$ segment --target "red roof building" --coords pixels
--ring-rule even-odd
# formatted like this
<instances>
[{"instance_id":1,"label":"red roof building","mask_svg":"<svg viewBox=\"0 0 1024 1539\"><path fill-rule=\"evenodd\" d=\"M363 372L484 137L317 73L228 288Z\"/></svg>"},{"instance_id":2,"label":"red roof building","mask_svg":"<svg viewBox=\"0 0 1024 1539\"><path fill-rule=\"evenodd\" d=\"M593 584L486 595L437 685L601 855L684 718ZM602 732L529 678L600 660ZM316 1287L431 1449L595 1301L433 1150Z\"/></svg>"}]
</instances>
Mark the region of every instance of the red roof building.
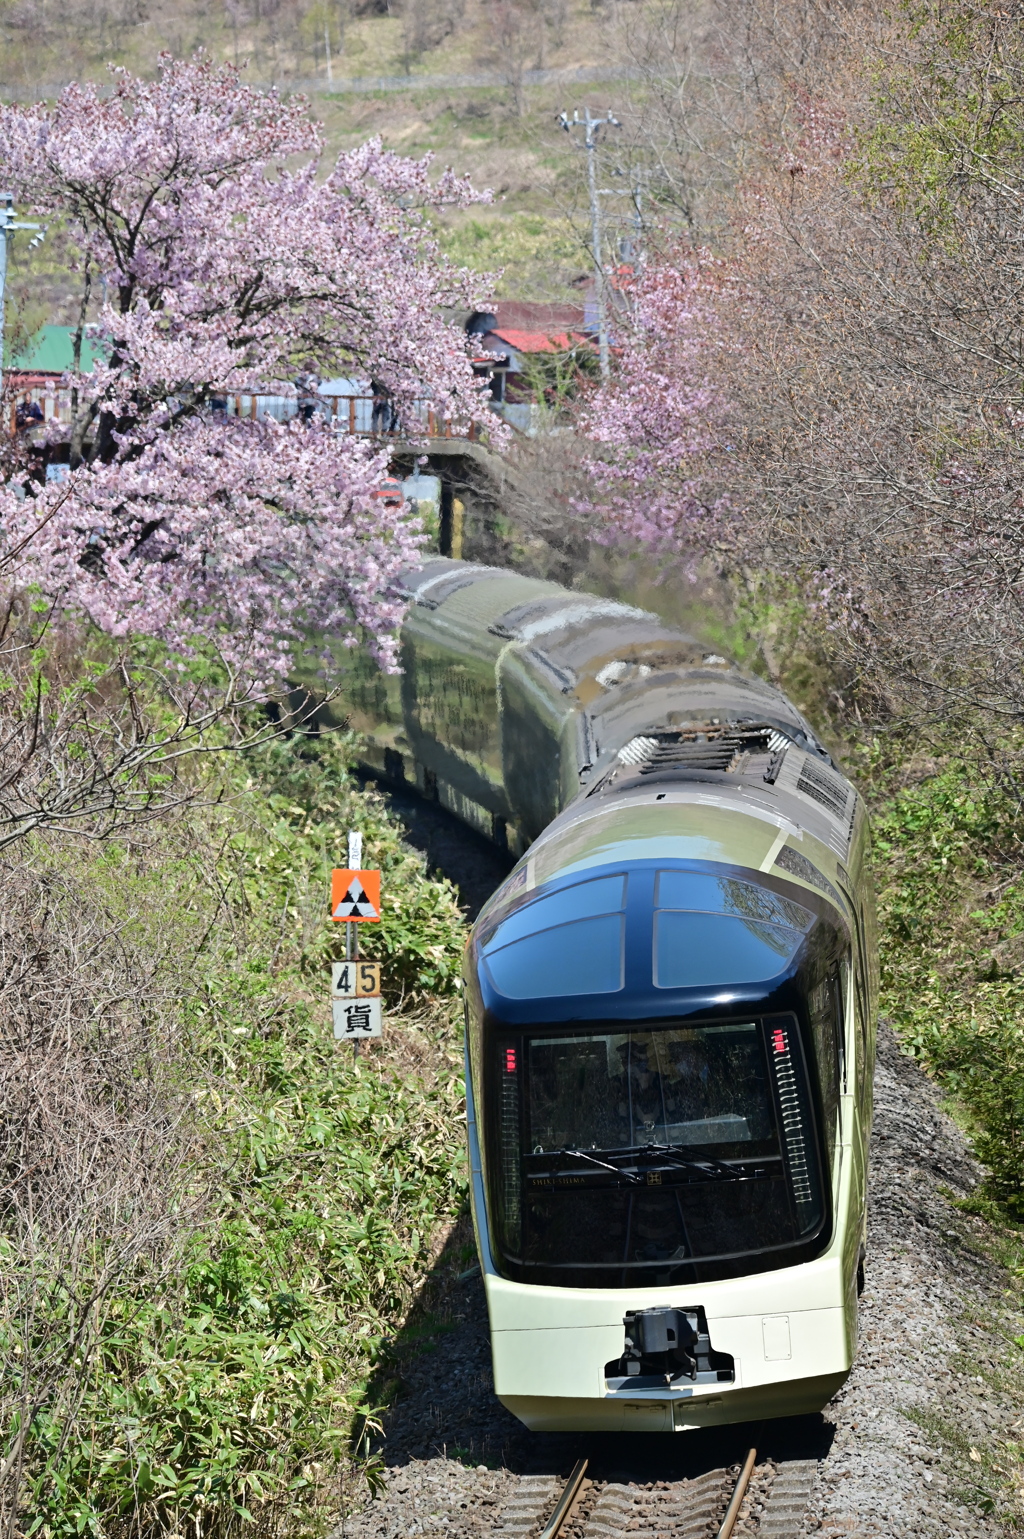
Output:
<instances>
[{"instance_id":1,"label":"red roof building","mask_svg":"<svg viewBox=\"0 0 1024 1539\"><path fill-rule=\"evenodd\" d=\"M585 339L583 332L571 333L567 332L547 333L541 331L516 329L505 324L499 324L491 334L521 353L566 352Z\"/></svg>"},{"instance_id":2,"label":"red roof building","mask_svg":"<svg viewBox=\"0 0 1024 1539\"><path fill-rule=\"evenodd\" d=\"M536 381L520 383L517 377L524 373L524 359L532 355L568 353L579 347L590 348L593 339L585 328L585 307L573 304L545 304L522 301L498 301L491 310L474 312L466 323L466 332L474 340L474 372L490 378L490 393L496 409L510 421L517 414L530 413Z\"/></svg>"}]
</instances>

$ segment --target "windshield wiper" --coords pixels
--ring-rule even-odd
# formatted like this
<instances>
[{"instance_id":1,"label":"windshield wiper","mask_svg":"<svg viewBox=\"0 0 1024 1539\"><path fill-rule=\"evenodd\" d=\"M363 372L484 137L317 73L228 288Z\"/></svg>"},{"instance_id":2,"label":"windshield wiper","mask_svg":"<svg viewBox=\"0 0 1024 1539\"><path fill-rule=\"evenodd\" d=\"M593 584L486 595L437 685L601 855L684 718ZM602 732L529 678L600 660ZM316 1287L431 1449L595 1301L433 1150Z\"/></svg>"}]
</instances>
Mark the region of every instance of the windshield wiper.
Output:
<instances>
[{"instance_id":1,"label":"windshield wiper","mask_svg":"<svg viewBox=\"0 0 1024 1539\"><path fill-rule=\"evenodd\" d=\"M564 1145L557 1153L581 1159L598 1168L615 1174L634 1184L642 1183L642 1178L638 1175L602 1160L587 1152L577 1148Z\"/></svg>"},{"instance_id":2,"label":"windshield wiper","mask_svg":"<svg viewBox=\"0 0 1024 1539\"><path fill-rule=\"evenodd\" d=\"M705 1174L712 1174L719 1179L743 1179L728 1163L709 1155L698 1158L684 1155L677 1150L675 1146L650 1143L644 1146L635 1148L631 1153L641 1155L647 1154L666 1159L680 1167L698 1171Z\"/></svg>"}]
</instances>

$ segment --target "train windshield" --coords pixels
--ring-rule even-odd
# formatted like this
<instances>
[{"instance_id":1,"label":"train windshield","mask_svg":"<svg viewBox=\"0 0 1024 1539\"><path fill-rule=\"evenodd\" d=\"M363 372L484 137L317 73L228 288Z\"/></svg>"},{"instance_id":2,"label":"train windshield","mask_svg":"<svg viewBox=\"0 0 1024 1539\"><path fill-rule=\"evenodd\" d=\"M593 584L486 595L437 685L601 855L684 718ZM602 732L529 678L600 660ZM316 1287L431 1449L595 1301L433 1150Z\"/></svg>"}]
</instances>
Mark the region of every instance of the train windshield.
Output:
<instances>
[{"instance_id":1,"label":"train windshield","mask_svg":"<svg viewBox=\"0 0 1024 1539\"><path fill-rule=\"evenodd\" d=\"M804 1260L826 1224L821 1168L799 1031L792 1016L583 1033L536 1029L494 1043L498 1114L495 1235L505 1268L518 1279L580 1287L703 1281Z\"/></svg>"}]
</instances>

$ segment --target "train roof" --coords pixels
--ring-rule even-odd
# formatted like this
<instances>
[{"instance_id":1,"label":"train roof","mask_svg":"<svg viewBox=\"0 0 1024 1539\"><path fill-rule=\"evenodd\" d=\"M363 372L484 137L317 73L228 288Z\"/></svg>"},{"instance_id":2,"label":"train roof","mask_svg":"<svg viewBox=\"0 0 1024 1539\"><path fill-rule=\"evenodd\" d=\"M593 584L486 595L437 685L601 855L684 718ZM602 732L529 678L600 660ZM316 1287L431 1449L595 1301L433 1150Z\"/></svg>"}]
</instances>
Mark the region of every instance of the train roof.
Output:
<instances>
[{"instance_id":1,"label":"train roof","mask_svg":"<svg viewBox=\"0 0 1024 1539\"><path fill-rule=\"evenodd\" d=\"M593 731L596 769L653 724L669 733L696 724L769 723L828 763L828 755L808 722L785 696L766 682L743 672L729 659L709 650L694 636L635 606L487 566L438 557L404 576L405 591L416 606L418 621L443 637L468 625L484 628L495 650L512 641L557 682L561 692L586 712Z\"/></svg>"},{"instance_id":2,"label":"train roof","mask_svg":"<svg viewBox=\"0 0 1024 1539\"><path fill-rule=\"evenodd\" d=\"M634 792L614 805L586 798L573 804L533 843L521 866L523 886L531 890L576 872L645 860L666 864L706 864L778 877L819 892L844 918L849 919L851 878L848 867L820 822L812 833L805 820L782 798L773 806L735 791L692 785L658 791Z\"/></svg>"},{"instance_id":3,"label":"train roof","mask_svg":"<svg viewBox=\"0 0 1024 1539\"><path fill-rule=\"evenodd\" d=\"M470 636L494 658L508 645L529 662L550 691L583 718L590 740L580 793L535 840L522 864L521 878L531 889L569 873L618 861L657 859L710 862L779 876L818 891L844 916L849 916L850 867L859 868L863 804L800 712L779 690L708 649L695 637L642 608L487 566L439 557L405 578L418 625L448 644L465 646Z\"/></svg>"}]
</instances>

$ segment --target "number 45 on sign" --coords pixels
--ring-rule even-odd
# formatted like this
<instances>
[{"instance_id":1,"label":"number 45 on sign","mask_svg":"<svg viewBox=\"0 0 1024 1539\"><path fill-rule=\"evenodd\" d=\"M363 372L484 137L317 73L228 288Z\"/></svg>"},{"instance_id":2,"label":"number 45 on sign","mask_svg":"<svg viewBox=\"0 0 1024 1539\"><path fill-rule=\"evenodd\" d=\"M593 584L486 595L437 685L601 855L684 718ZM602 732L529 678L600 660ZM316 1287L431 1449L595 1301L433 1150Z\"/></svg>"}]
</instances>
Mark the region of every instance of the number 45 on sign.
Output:
<instances>
[{"instance_id":1,"label":"number 45 on sign","mask_svg":"<svg viewBox=\"0 0 1024 1539\"><path fill-rule=\"evenodd\" d=\"M341 1040L356 1040L382 1036L382 1023L380 989L381 968L378 962L346 961L332 963L332 1006L335 1038Z\"/></svg>"}]
</instances>

